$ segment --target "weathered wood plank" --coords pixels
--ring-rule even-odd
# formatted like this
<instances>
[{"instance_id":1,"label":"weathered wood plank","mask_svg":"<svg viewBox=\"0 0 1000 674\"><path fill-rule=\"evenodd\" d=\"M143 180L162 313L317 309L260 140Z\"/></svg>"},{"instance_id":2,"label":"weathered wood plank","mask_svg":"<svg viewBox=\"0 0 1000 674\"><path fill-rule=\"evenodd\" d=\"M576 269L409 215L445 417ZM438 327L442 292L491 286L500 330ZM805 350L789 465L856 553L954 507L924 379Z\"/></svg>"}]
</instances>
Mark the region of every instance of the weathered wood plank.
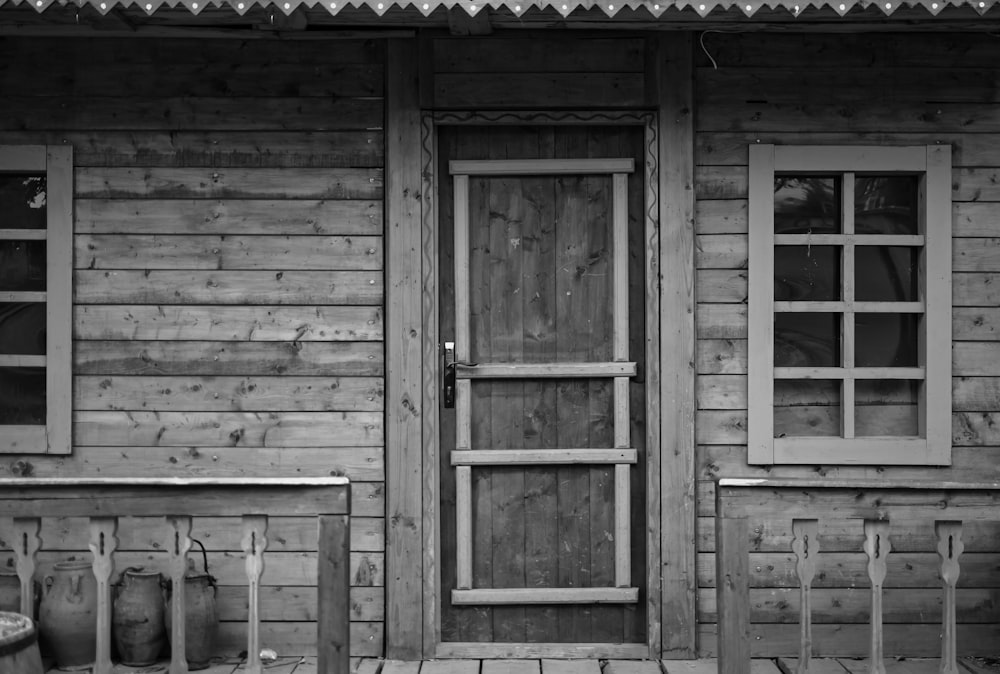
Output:
<instances>
[{"instance_id":1,"label":"weathered wood plank","mask_svg":"<svg viewBox=\"0 0 1000 674\"><path fill-rule=\"evenodd\" d=\"M886 586L898 588L926 588L939 586L937 553L894 553L887 558L888 568ZM821 565L825 573L818 573L813 583L813 588L861 588L862 593L868 591L867 558L863 552L825 554ZM792 553L766 553L750 552L749 582L752 588L798 588L798 582L795 572L795 559ZM965 553L963 557L963 586L969 588L992 588L997 561L994 553ZM699 552L697 565L699 588L715 587L715 553ZM798 630L792 629L792 635L797 640ZM821 655L823 651L814 647L814 653Z\"/></svg>"},{"instance_id":2,"label":"weathered wood plank","mask_svg":"<svg viewBox=\"0 0 1000 674\"><path fill-rule=\"evenodd\" d=\"M716 132L699 134L695 150L697 164L702 165L745 165L747 161L747 146L756 142L780 145L810 144L827 145L915 145L948 144L952 147L954 167L987 167L1000 165L999 137L995 134L981 133L958 133L945 130L928 133L899 133L886 131L845 133L817 132L810 130L790 129L792 130L756 133L746 132Z\"/></svg>"},{"instance_id":3,"label":"weathered wood plank","mask_svg":"<svg viewBox=\"0 0 1000 674\"><path fill-rule=\"evenodd\" d=\"M747 274L746 270L710 269L699 269L696 273L696 291L699 304L714 303L745 303L748 297Z\"/></svg>"},{"instance_id":4,"label":"weathered wood plank","mask_svg":"<svg viewBox=\"0 0 1000 674\"><path fill-rule=\"evenodd\" d=\"M383 374L383 359L382 344L375 342L236 342L224 343L204 341L180 342L159 341L130 344L118 341L79 341L74 346L74 371L81 375L161 375L243 375L378 376Z\"/></svg>"},{"instance_id":5,"label":"weathered wood plank","mask_svg":"<svg viewBox=\"0 0 1000 674\"><path fill-rule=\"evenodd\" d=\"M479 674L480 670L480 662L477 660L430 660L424 662L421 668L421 674Z\"/></svg>"},{"instance_id":6,"label":"weathered wood plank","mask_svg":"<svg viewBox=\"0 0 1000 674\"><path fill-rule=\"evenodd\" d=\"M811 466L747 466L745 447L720 445L716 446L698 446L697 451L697 474L700 480L711 480L721 476L730 477L774 477L803 478L817 475L848 479L898 479L903 480L926 479L927 468L896 466L887 467L871 466L837 466L833 465ZM961 482L972 482L983 479L1000 481L1000 447L954 447L953 452L953 463L951 467L939 469L941 478Z\"/></svg>"},{"instance_id":7,"label":"weathered wood plank","mask_svg":"<svg viewBox=\"0 0 1000 674\"><path fill-rule=\"evenodd\" d=\"M870 597L867 587L854 588L821 588L811 590L813 623L867 623L870 617ZM884 591L883 618L887 624L940 624L940 612L931 609L940 607L941 589L908 588L900 589L889 588ZM778 623L797 625L799 620L798 588L755 588L750 591L751 620L755 623ZM959 623L995 623L1000 617L1000 607L995 603L1000 597L1000 591L989 588L961 588L957 595L958 601L957 610ZM716 598L714 590L703 588L698 592L698 622L703 623L715 622L717 616ZM824 569L821 555L818 570Z\"/></svg>"},{"instance_id":8,"label":"weathered wood plank","mask_svg":"<svg viewBox=\"0 0 1000 674\"><path fill-rule=\"evenodd\" d=\"M77 97L49 97L7 96L5 108L7 112L0 125L3 130L26 130L60 129L86 131L131 129L136 130L217 130L250 131L283 129L324 130L360 130L382 126L383 106L380 98L262 98L240 97L171 98Z\"/></svg>"},{"instance_id":9,"label":"weathered wood plank","mask_svg":"<svg viewBox=\"0 0 1000 674\"><path fill-rule=\"evenodd\" d=\"M262 586L259 594L261 619L267 621L308 621L316 619L316 587L280 586ZM383 589L379 587L352 587L349 594L349 616L352 621L378 621L384 619ZM245 587L235 586L220 586L217 593L217 606L221 620L243 621L247 619L247 602L248 594Z\"/></svg>"},{"instance_id":10,"label":"weathered wood plank","mask_svg":"<svg viewBox=\"0 0 1000 674\"><path fill-rule=\"evenodd\" d=\"M573 659L565 660L541 659L541 674L600 674L601 670L599 661L595 659Z\"/></svg>"},{"instance_id":11,"label":"weathered wood plank","mask_svg":"<svg viewBox=\"0 0 1000 674\"><path fill-rule=\"evenodd\" d=\"M697 343L696 360L696 366L698 374L738 374L745 375L747 371L747 339L699 339Z\"/></svg>"},{"instance_id":12,"label":"weathered wood plank","mask_svg":"<svg viewBox=\"0 0 1000 674\"><path fill-rule=\"evenodd\" d=\"M700 235L696 237L695 258L695 265L697 269L746 269L748 265L748 239L746 235L731 234L727 235Z\"/></svg>"},{"instance_id":13,"label":"weathered wood plank","mask_svg":"<svg viewBox=\"0 0 1000 674\"><path fill-rule=\"evenodd\" d=\"M385 59L383 45L377 40L356 36L352 39L282 42L267 40L250 40L234 42L230 40L200 40L197 49L192 49L190 40L176 37L161 37L155 40L107 41L76 37L63 37L56 39L18 38L6 37L0 44L0 53L7 62L17 57L27 59L60 56L70 59L84 55L94 63L126 62L161 65L165 63L206 65L229 62L238 54L239 63L264 65L283 64L364 63L383 63Z\"/></svg>"},{"instance_id":14,"label":"weathered wood plank","mask_svg":"<svg viewBox=\"0 0 1000 674\"><path fill-rule=\"evenodd\" d=\"M82 97L189 97L194 98L217 97L327 97L331 98L378 97L384 93L382 65L374 63L316 63L307 67L292 63L256 64L224 60L213 63L188 64L168 61L151 68L149 64L127 60L107 62L96 68L90 57L51 61L30 78L17 68L0 70L0 87L23 96Z\"/></svg>"},{"instance_id":15,"label":"weathered wood plank","mask_svg":"<svg viewBox=\"0 0 1000 674\"><path fill-rule=\"evenodd\" d=\"M743 303L727 304L698 304L697 309L696 324L698 339L746 339L748 332L747 305Z\"/></svg>"},{"instance_id":16,"label":"weathered wood plank","mask_svg":"<svg viewBox=\"0 0 1000 674\"><path fill-rule=\"evenodd\" d=\"M486 659L481 662L480 674L540 674L540 664L539 660L522 660L518 659L506 660L494 660Z\"/></svg>"},{"instance_id":17,"label":"weathered wood plank","mask_svg":"<svg viewBox=\"0 0 1000 674\"><path fill-rule=\"evenodd\" d=\"M379 199L383 194L383 171L379 168L295 168L281 169L259 168L165 168L98 167L75 169L75 197L83 198L119 199L132 197L145 198L188 198L221 199L273 198L298 199Z\"/></svg>"},{"instance_id":18,"label":"weathered wood plank","mask_svg":"<svg viewBox=\"0 0 1000 674\"><path fill-rule=\"evenodd\" d=\"M1000 342L991 341L987 342L954 342L952 358L954 376L1000 376Z\"/></svg>"},{"instance_id":19,"label":"weathered wood plank","mask_svg":"<svg viewBox=\"0 0 1000 674\"><path fill-rule=\"evenodd\" d=\"M374 411L383 409L384 388L381 378L277 377L108 377L79 376L74 379L74 409L79 411L96 410L213 411Z\"/></svg>"},{"instance_id":20,"label":"weathered wood plank","mask_svg":"<svg viewBox=\"0 0 1000 674\"><path fill-rule=\"evenodd\" d=\"M476 73L551 72L642 72L644 65L643 43L641 39L632 37L590 38L583 49L578 41L554 38L540 39L515 37L502 39L476 40L438 39L433 41L433 67L436 73Z\"/></svg>"},{"instance_id":21,"label":"weathered wood plank","mask_svg":"<svg viewBox=\"0 0 1000 674\"><path fill-rule=\"evenodd\" d=\"M940 650L940 626L895 624L885 625L884 634L885 650L900 656L915 657L937 657ZM814 649L823 657L829 654L835 654L839 657L866 658L867 654L868 625L853 625L832 624L814 626ZM768 624L753 624L750 631L751 653L753 657L772 657L793 652L797 648L798 632L784 625ZM996 625L965 625L959 632L958 646L961 652L971 655L991 655L1000 636L1000 628ZM699 641L706 655L711 656L717 653L718 636L716 626L712 624L701 624L698 629Z\"/></svg>"},{"instance_id":22,"label":"weathered wood plank","mask_svg":"<svg viewBox=\"0 0 1000 674\"><path fill-rule=\"evenodd\" d=\"M382 204L378 201L359 199L262 199L242 200L129 198L125 199L77 199L75 229L78 234L146 234L295 235L371 235L383 233Z\"/></svg>"},{"instance_id":23,"label":"weathered wood plank","mask_svg":"<svg viewBox=\"0 0 1000 674\"><path fill-rule=\"evenodd\" d=\"M75 307L73 337L78 340L117 340L146 341L155 340L324 342L331 341L380 341L384 338L381 307L318 306L217 306L195 305L91 305Z\"/></svg>"},{"instance_id":24,"label":"weathered wood plank","mask_svg":"<svg viewBox=\"0 0 1000 674\"><path fill-rule=\"evenodd\" d=\"M292 622L262 622L260 628L261 641L281 653L294 653L313 657L317 652L317 631L315 622ZM350 622L350 642L352 646L352 655L358 657L380 657L383 649L384 630L382 622ZM217 644L219 652L224 655L235 655L247 650L246 624L242 622L221 622Z\"/></svg>"},{"instance_id":25,"label":"weathered wood plank","mask_svg":"<svg viewBox=\"0 0 1000 674\"><path fill-rule=\"evenodd\" d=\"M136 445L159 446L246 446L269 447L296 446L377 446L383 442L383 419L381 414L368 412L271 412L267 413L149 412L80 411L74 413L74 442L81 446L131 446Z\"/></svg>"},{"instance_id":26,"label":"weathered wood plank","mask_svg":"<svg viewBox=\"0 0 1000 674\"><path fill-rule=\"evenodd\" d=\"M318 557L315 552L273 552L268 555L270 563L266 564L262 578L262 586L316 586ZM350 554L350 575L352 587L379 587L384 585L384 554L379 552L352 552ZM244 590L246 586L246 569L242 554L210 552L208 556L209 569L220 586L234 586ZM167 576L167 555L162 550L145 552L129 551L120 551L115 554L116 567L141 566L150 570L160 570ZM38 558L38 574L51 575L52 565L67 558L65 552L41 551ZM0 559L6 564L13 559L13 554L5 550L0 552Z\"/></svg>"},{"instance_id":27,"label":"weathered wood plank","mask_svg":"<svg viewBox=\"0 0 1000 674\"><path fill-rule=\"evenodd\" d=\"M994 273L954 273L952 277L952 298L953 306L982 306L987 307L1000 305L1000 274Z\"/></svg>"},{"instance_id":28,"label":"weathered wood plank","mask_svg":"<svg viewBox=\"0 0 1000 674\"><path fill-rule=\"evenodd\" d=\"M646 637L652 653L686 658L695 655L695 587L693 573L693 480L696 365L695 361L697 331L694 320L695 277L699 245L694 233L696 213L694 156L694 76L692 36L661 37L656 44L654 75L657 79L656 98L661 111L659 119L661 170L659 177L659 267L661 278L659 373L663 380L659 399L654 391L646 392L663 411L659 428L662 447L659 461L660 483L650 482L651 488L660 494L660 541L650 540L648 545L660 548L664 557L669 555L670 563L660 565L659 572L649 574L650 592L655 591L657 577L660 581L660 603L646 620L653 633Z\"/></svg>"},{"instance_id":29,"label":"weathered wood plank","mask_svg":"<svg viewBox=\"0 0 1000 674\"><path fill-rule=\"evenodd\" d=\"M421 663L420 661L405 661L386 659L382 665L381 674L419 674Z\"/></svg>"},{"instance_id":30,"label":"weathered wood plank","mask_svg":"<svg viewBox=\"0 0 1000 674\"><path fill-rule=\"evenodd\" d=\"M322 306L341 305L381 305L384 297L383 273L376 271L286 271L126 270L77 270L74 274L75 301L79 304L151 304L308 305Z\"/></svg>"},{"instance_id":31,"label":"weathered wood plank","mask_svg":"<svg viewBox=\"0 0 1000 674\"><path fill-rule=\"evenodd\" d=\"M75 238L75 257L77 268L103 269L201 269L274 270L278 271L301 270L373 270L382 268L382 238L366 236L349 237L289 236L285 237L259 236L230 237L220 236L144 235L82 235Z\"/></svg>"},{"instance_id":32,"label":"weathered wood plank","mask_svg":"<svg viewBox=\"0 0 1000 674\"><path fill-rule=\"evenodd\" d=\"M728 106L733 103L744 104L749 97L770 104L799 104L806 100L813 100L822 93L836 92L838 104L856 104L871 100L888 103L890 98L897 105L911 102L922 103L927 97L927 90L933 90L934 101L981 103L999 103L997 72L987 69L966 67L958 69L898 67L891 65L874 64L864 68L852 68L841 65L819 68L807 68L796 62L791 64L776 62L766 67L725 67L698 70L698 105L706 107Z\"/></svg>"},{"instance_id":33,"label":"weathered wood plank","mask_svg":"<svg viewBox=\"0 0 1000 674\"><path fill-rule=\"evenodd\" d=\"M240 167L283 168L308 167L378 167L384 165L383 134L380 130L359 130L350 131L294 131L268 130L248 134L244 132L154 131L0 131L0 144L30 144L52 145L66 143L74 148L74 165L78 167L210 167L217 168Z\"/></svg>"},{"instance_id":34,"label":"weathered wood plank","mask_svg":"<svg viewBox=\"0 0 1000 674\"><path fill-rule=\"evenodd\" d=\"M421 358L423 346L421 292L421 141L417 46L414 40L391 40L387 48L388 91L386 103L388 135L386 153L392 158L386 178L387 284L386 311L393 333L386 343L387 379L386 433L388 466L387 483L389 497L388 560L391 568L387 590L389 610L386 632L388 657L414 659L422 653L423 643L424 554L423 513L422 421L423 411Z\"/></svg>"},{"instance_id":35,"label":"weathered wood plank","mask_svg":"<svg viewBox=\"0 0 1000 674\"><path fill-rule=\"evenodd\" d=\"M663 674L659 662L646 660L609 660L603 669L604 674Z\"/></svg>"},{"instance_id":36,"label":"weathered wood plank","mask_svg":"<svg viewBox=\"0 0 1000 674\"><path fill-rule=\"evenodd\" d=\"M434 82L434 107L443 108L507 107L513 108L552 107L556 106L597 108L643 105L645 76L641 73L585 72L564 73L534 72L530 73L504 73L502 78L469 77L465 74L442 73L437 75Z\"/></svg>"},{"instance_id":37,"label":"weathered wood plank","mask_svg":"<svg viewBox=\"0 0 1000 674\"><path fill-rule=\"evenodd\" d=\"M713 199L701 198L696 202L695 215L695 234L745 234L748 230L748 204L746 199ZM742 164L746 164L747 159L744 155Z\"/></svg>"}]
</instances>

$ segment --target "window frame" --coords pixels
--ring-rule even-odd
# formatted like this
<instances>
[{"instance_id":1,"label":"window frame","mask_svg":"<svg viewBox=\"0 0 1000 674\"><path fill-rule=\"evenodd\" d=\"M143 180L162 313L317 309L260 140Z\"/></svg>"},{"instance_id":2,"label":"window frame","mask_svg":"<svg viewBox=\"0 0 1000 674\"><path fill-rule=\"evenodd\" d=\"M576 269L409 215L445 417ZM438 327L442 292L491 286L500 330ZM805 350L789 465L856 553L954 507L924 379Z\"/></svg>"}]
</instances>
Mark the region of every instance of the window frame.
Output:
<instances>
[{"instance_id":1,"label":"window frame","mask_svg":"<svg viewBox=\"0 0 1000 674\"><path fill-rule=\"evenodd\" d=\"M0 454L70 454L72 449L72 283L73 261L73 167L72 148L67 146L24 145L0 145L0 173L37 173L46 175L46 227L41 236L46 243L46 288L44 293L9 291L0 291L2 302L44 301L46 305L46 352L44 356L0 356L0 364L6 362L15 363L27 359L46 368L46 424L0 425ZM0 229L0 239L24 240L24 230Z\"/></svg>"},{"instance_id":2,"label":"window frame","mask_svg":"<svg viewBox=\"0 0 1000 674\"><path fill-rule=\"evenodd\" d=\"M748 313L748 396L748 460L750 464L943 465L951 464L951 234L951 149L949 145L907 146L826 146L753 144L749 146L748 203L749 234ZM924 382L917 399L920 436L830 437L774 437L774 246L774 182L776 174L852 174L857 173L920 175L918 191L918 227L923 243L919 266L920 300L924 317L918 338L918 369L922 369ZM853 188L843 192L853 195Z\"/></svg>"}]
</instances>

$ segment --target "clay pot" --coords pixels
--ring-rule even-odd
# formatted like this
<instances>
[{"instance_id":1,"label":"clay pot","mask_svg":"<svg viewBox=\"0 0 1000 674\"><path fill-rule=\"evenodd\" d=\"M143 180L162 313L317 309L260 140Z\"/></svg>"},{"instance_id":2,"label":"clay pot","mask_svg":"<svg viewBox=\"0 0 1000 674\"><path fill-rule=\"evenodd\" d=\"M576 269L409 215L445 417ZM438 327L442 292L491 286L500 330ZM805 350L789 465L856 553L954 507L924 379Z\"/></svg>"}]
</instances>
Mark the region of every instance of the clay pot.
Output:
<instances>
[{"instance_id":1,"label":"clay pot","mask_svg":"<svg viewBox=\"0 0 1000 674\"><path fill-rule=\"evenodd\" d=\"M200 574L189 571L185 578L185 656L188 662L188 670L206 669L215 653L219 622L217 608L215 579L207 573ZM171 605L168 597L164 611L169 640L172 628Z\"/></svg>"},{"instance_id":2,"label":"clay pot","mask_svg":"<svg viewBox=\"0 0 1000 674\"><path fill-rule=\"evenodd\" d=\"M96 652L96 618L97 590L91 562L81 560L54 563L52 574L44 579L44 586L39 615L40 632L56 662L56 666L61 669L86 669L94 663Z\"/></svg>"},{"instance_id":3,"label":"clay pot","mask_svg":"<svg viewBox=\"0 0 1000 674\"><path fill-rule=\"evenodd\" d=\"M130 666L146 666L155 662L166 643L166 632L163 614L164 603L161 585L161 575L155 571L145 571L141 568L128 568L123 572L116 591L116 597L113 604L112 633L122 664Z\"/></svg>"}]
</instances>

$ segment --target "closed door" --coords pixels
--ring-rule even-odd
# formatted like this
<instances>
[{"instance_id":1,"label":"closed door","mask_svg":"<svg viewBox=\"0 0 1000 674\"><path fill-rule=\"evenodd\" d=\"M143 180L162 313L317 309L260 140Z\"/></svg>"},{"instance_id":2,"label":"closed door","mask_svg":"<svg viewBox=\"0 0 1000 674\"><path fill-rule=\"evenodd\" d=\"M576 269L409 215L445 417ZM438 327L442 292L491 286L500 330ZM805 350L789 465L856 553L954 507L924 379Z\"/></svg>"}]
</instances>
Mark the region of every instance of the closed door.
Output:
<instances>
[{"instance_id":1,"label":"closed door","mask_svg":"<svg viewBox=\"0 0 1000 674\"><path fill-rule=\"evenodd\" d=\"M645 643L647 631L645 604L644 416L643 233L642 130L594 127L497 127L442 128L439 143L441 282L440 310L444 365L440 478L441 546L441 641L544 644Z\"/></svg>"}]
</instances>

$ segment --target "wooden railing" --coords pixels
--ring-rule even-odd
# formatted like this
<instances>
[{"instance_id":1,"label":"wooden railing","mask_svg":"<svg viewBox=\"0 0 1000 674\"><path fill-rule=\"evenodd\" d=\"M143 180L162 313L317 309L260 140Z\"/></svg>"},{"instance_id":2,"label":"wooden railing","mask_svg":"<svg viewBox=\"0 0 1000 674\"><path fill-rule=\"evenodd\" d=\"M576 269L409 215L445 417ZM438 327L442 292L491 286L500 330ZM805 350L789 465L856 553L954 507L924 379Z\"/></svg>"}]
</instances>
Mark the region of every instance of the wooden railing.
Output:
<instances>
[{"instance_id":1,"label":"wooden railing","mask_svg":"<svg viewBox=\"0 0 1000 674\"><path fill-rule=\"evenodd\" d=\"M346 674L349 670L349 528L350 486L347 478L325 478L278 478L76 479L70 478L0 479L0 516L13 518L13 546L21 589L21 613L32 616L37 554L44 545L40 535L42 517L87 517L90 523L90 547L98 590L95 674L111 674L111 586L119 517L166 517L168 538L164 543L169 562L169 572L174 588L183 588L191 539L192 516L241 516L249 593L247 673L261 674L258 592L267 544L268 516L316 516L318 528L317 619L318 671L322 674ZM170 674L186 674L188 667L185 655L185 591L173 591L170 609L172 618Z\"/></svg>"},{"instance_id":2,"label":"wooden railing","mask_svg":"<svg viewBox=\"0 0 1000 674\"><path fill-rule=\"evenodd\" d=\"M780 517L791 521L800 599L799 646L797 674L808 673L812 651L811 585L817 569L821 569L819 519L863 520L864 539L863 548L868 557L867 573L871 589L869 674L883 674L882 590L887 570L886 560L891 551L890 522L894 514L910 521L934 522L943 598L941 660L940 671L944 674L958 674L956 639L956 584L959 577L963 522L1000 522L1000 483L892 483L871 481L817 480L720 479L716 491L716 578L720 674L749 674L751 653L749 579L750 523Z\"/></svg>"}]
</instances>

